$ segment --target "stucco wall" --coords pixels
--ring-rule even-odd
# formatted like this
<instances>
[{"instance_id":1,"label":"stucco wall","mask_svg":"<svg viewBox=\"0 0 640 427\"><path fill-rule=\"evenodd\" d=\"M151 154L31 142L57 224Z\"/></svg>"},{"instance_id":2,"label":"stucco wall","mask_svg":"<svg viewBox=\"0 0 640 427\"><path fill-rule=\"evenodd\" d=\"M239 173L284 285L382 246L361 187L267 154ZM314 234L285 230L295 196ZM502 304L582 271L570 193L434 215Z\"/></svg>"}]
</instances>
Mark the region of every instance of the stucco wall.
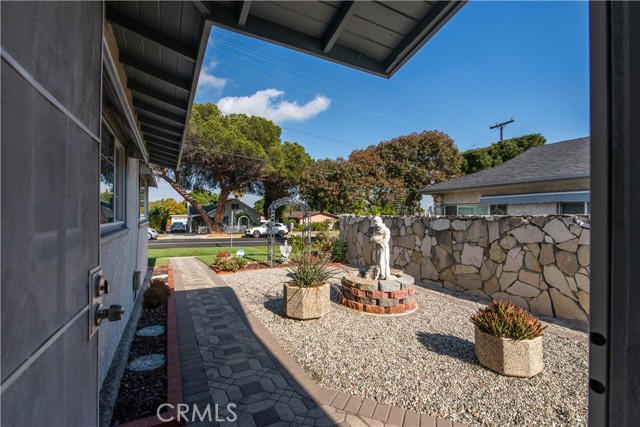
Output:
<instances>
[{"instance_id":1,"label":"stucco wall","mask_svg":"<svg viewBox=\"0 0 640 427\"><path fill-rule=\"evenodd\" d=\"M388 217L383 220L391 232L391 263L417 279L433 281L448 289L489 299L509 300L526 309L540 314L587 322L589 313L590 249L590 226L587 218L568 215L550 215L548 216L424 217ZM372 246L368 241L372 219L365 217L345 217L341 222L341 236L348 242L348 262L361 266L371 265Z\"/></svg>"},{"instance_id":2,"label":"stucco wall","mask_svg":"<svg viewBox=\"0 0 640 427\"><path fill-rule=\"evenodd\" d=\"M125 309L125 315L122 320L115 322L103 321L99 329L99 384L102 385L130 316L135 300L140 294L133 291L133 279L134 271L141 271L143 279L147 268L147 223L140 223L139 216L139 182L138 178L139 168L139 160L127 159L126 205L126 213L125 228L101 238L101 264L105 277L109 283L109 293L103 296L103 305L107 307L112 304L121 304Z\"/></svg>"},{"instance_id":3,"label":"stucco wall","mask_svg":"<svg viewBox=\"0 0 640 427\"><path fill-rule=\"evenodd\" d=\"M485 188L481 188L465 191L459 191L440 194L442 198L442 204L446 205L455 204L480 204L480 196L493 196L513 194L525 194L564 191L574 191L589 190L590 184L588 179L577 180L557 183L549 182L536 184L508 185L497 187Z\"/></svg>"},{"instance_id":4,"label":"stucco wall","mask_svg":"<svg viewBox=\"0 0 640 427\"><path fill-rule=\"evenodd\" d=\"M557 203L553 202L548 203L540 203L518 204L511 204L507 205L507 215L553 215L557 213Z\"/></svg>"}]
</instances>

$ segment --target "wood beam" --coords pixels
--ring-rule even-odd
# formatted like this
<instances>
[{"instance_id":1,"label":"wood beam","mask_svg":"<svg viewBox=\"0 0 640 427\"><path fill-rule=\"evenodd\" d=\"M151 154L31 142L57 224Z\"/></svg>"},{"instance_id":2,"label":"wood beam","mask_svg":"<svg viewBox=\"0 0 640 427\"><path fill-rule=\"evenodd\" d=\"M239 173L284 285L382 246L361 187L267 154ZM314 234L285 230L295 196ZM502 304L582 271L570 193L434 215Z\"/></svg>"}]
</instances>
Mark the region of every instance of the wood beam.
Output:
<instances>
[{"instance_id":1,"label":"wood beam","mask_svg":"<svg viewBox=\"0 0 640 427\"><path fill-rule=\"evenodd\" d=\"M246 24L250 9L252 1L250 0L246 0L242 2L241 2L239 6L238 15L238 25L243 28Z\"/></svg>"},{"instance_id":2,"label":"wood beam","mask_svg":"<svg viewBox=\"0 0 640 427\"><path fill-rule=\"evenodd\" d=\"M147 147L149 150L153 150L157 152L166 156L170 156L170 158L176 157L177 160L178 151L176 150L171 149L173 148L163 146L159 146L154 143L149 143Z\"/></svg>"},{"instance_id":3,"label":"wood beam","mask_svg":"<svg viewBox=\"0 0 640 427\"><path fill-rule=\"evenodd\" d=\"M325 35L323 39L323 52L326 53L330 51L339 37L346 25L350 16L352 16L356 2L354 1L345 1L340 8Z\"/></svg>"},{"instance_id":4,"label":"wood beam","mask_svg":"<svg viewBox=\"0 0 640 427\"><path fill-rule=\"evenodd\" d=\"M152 105L134 98L133 103L135 109L141 110L154 115L159 116L165 119L177 124L184 125L186 118L187 117L174 114Z\"/></svg>"},{"instance_id":5,"label":"wood beam","mask_svg":"<svg viewBox=\"0 0 640 427\"><path fill-rule=\"evenodd\" d=\"M143 132L147 141L153 141L159 144L161 143L164 144L173 144L177 146L181 145L180 144L180 140L173 139L165 137L156 133L144 132Z\"/></svg>"},{"instance_id":6,"label":"wood beam","mask_svg":"<svg viewBox=\"0 0 640 427\"><path fill-rule=\"evenodd\" d=\"M146 74L187 92L191 92L191 82L185 81L174 75L148 65L138 60L125 55L121 54L119 60L123 65L127 66Z\"/></svg>"},{"instance_id":7,"label":"wood beam","mask_svg":"<svg viewBox=\"0 0 640 427\"><path fill-rule=\"evenodd\" d=\"M184 126L176 126L176 125L161 121L147 115L141 111L138 115L138 120L142 125L147 126L151 128L155 128L162 131L181 136L184 132Z\"/></svg>"},{"instance_id":8,"label":"wood beam","mask_svg":"<svg viewBox=\"0 0 640 427\"><path fill-rule=\"evenodd\" d=\"M154 160L157 159L163 160L167 162L167 164L174 164L174 166L177 159L176 155L166 154L162 152L159 152L152 148L148 148L148 152L149 152L151 159L152 164Z\"/></svg>"},{"instance_id":9,"label":"wood beam","mask_svg":"<svg viewBox=\"0 0 640 427\"><path fill-rule=\"evenodd\" d=\"M176 140L180 140L183 133L173 132L165 128L160 128L146 125L145 123L141 121L141 129L143 133L154 134L166 138L175 138Z\"/></svg>"},{"instance_id":10,"label":"wood beam","mask_svg":"<svg viewBox=\"0 0 640 427\"><path fill-rule=\"evenodd\" d=\"M410 57L412 51L414 52L427 42L430 37L460 8L464 5L465 0L456 0L452 1L437 1L426 14L396 47L389 55L385 61L385 73L390 75Z\"/></svg>"},{"instance_id":11,"label":"wood beam","mask_svg":"<svg viewBox=\"0 0 640 427\"><path fill-rule=\"evenodd\" d=\"M130 90L146 96L150 97L163 103L179 109L186 113L187 109L187 103L180 100L163 94L155 91L144 86L144 85L131 80L130 80L127 86Z\"/></svg>"},{"instance_id":12,"label":"wood beam","mask_svg":"<svg viewBox=\"0 0 640 427\"><path fill-rule=\"evenodd\" d=\"M208 2L204 1L194 0L192 0L192 2L200 12L201 14L205 15L209 15L211 12L209 7Z\"/></svg>"},{"instance_id":13,"label":"wood beam","mask_svg":"<svg viewBox=\"0 0 640 427\"><path fill-rule=\"evenodd\" d=\"M113 24L135 33L144 38L150 41L168 49L174 52L190 62L195 63L197 58L197 52L190 47L185 45L169 36L156 30L144 24L119 14L112 9L107 7L106 12L106 19Z\"/></svg>"}]
</instances>

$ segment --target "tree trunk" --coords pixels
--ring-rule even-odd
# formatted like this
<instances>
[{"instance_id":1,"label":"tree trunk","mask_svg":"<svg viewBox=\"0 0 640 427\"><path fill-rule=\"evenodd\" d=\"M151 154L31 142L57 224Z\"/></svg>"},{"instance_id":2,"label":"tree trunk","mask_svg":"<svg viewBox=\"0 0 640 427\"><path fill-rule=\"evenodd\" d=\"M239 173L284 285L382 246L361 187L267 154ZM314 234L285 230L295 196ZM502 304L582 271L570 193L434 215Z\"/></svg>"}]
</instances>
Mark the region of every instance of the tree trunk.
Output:
<instances>
[{"instance_id":1,"label":"tree trunk","mask_svg":"<svg viewBox=\"0 0 640 427\"><path fill-rule=\"evenodd\" d=\"M214 231L214 223L208 215L200 203L190 195L188 193L185 189L180 186L178 177L174 182L166 173L166 170L158 175L171 185L172 188L176 191L189 203L193 206L200 215L203 221L207 227L210 234Z\"/></svg>"},{"instance_id":2,"label":"tree trunk","mask_svg":"<svg viewBox=\"0 0 640 427\"><path fill-rule=\"evenodd\" d=\"M231 192L229 189L223 188L221 191L219 198L214 220L215 224L215 227L218 232L223 232L223 221L226 208L226 203Z\"/></svg>"}]
</instances>

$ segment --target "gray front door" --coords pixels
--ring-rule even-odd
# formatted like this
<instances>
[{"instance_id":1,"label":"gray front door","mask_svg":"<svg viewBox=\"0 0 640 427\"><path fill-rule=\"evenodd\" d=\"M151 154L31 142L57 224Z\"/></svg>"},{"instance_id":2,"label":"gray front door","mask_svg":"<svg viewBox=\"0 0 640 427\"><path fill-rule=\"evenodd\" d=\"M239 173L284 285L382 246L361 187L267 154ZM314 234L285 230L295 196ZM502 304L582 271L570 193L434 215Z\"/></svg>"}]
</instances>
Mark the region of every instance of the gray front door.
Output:
<instances>
[{"instance_id":1,"label":"gray front door","mask_svg":"<svg viewBox=\"0 0 640 427\"><path fill-rule=\"evenodd\" d=\"M92 314L89 289L89 271L99 264L98 186L99 178L102 54L102 2L2 2L1 7L1 88L2 92L1 109L1 294L1 426L37 426L91 426L97 424L98 402L98 334L90 336L90 318Z\"/></svg>"}]
</instances>

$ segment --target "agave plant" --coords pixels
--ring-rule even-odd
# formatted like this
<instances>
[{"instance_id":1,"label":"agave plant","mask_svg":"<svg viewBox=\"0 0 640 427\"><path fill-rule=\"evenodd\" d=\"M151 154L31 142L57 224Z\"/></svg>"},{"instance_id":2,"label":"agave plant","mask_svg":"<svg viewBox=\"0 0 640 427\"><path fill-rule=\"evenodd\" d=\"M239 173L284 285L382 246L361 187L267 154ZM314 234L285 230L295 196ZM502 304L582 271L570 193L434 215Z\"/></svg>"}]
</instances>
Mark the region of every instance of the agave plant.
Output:
<instances>
[{"instance_id":1,"label":"agave plant","mask_svg":"<svg viewBox=\"0 0 640 427\"><path fill-rule=\"evenodd\" d=\"M331 266L329 258L325 257L316 256L306 253L299 257L296 261L296 265L287 269L291 275L293 284L302 287L310 287L322 284L326 282L335 275L335 272L333 266Z\"/></svg>"},{"instance_id":2,"label":"agave plant","mask_svg":"<svg viewBox=\"0 0 640 427\"><path fill-rule=\"evenodd\" d=\"M543 335L545 328L538 319L526 311L516 306L512 303L508 301L493 301L493 303L485 308L478 311L475 315L471 317L471 321L483 332L501 338L507 338L517 340L533 339Z\"/></svg>"}]
</instances>

